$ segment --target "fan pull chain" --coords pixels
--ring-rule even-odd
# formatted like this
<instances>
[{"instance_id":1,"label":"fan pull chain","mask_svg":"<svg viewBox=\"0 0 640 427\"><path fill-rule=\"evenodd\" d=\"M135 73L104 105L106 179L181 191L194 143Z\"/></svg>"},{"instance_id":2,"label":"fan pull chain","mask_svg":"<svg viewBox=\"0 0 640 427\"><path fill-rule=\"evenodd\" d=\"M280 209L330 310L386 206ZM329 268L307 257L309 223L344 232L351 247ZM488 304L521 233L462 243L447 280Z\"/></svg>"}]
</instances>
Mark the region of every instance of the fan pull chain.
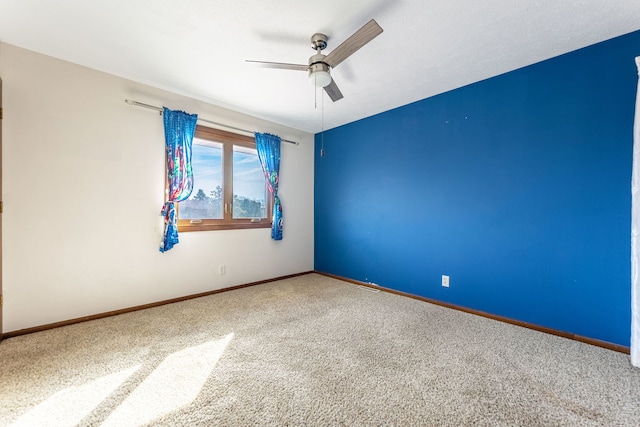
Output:
<instances>
[{"instance_id":1,"label":"fan pull chain","mask_svg":"<svg viewBox=\"0 0 640 427\"><path fill-rule=\"evenodd\" d=\"M324 97L322 93L321 94L321 147L320 154L321 158L323 158L325 154L324 145Z\"/></svg>"},{"instance_id":2,"label":"fan pull chain","mask_svg":"<svg viewBox=\"0 0 640 427\"><path fill-rule=\"evenodd\" d=\"M315 81L317 81L317 77L314 72L314 108L315 109L317 109L317 98L318 88Z\"/></svg>"}]
</instances>

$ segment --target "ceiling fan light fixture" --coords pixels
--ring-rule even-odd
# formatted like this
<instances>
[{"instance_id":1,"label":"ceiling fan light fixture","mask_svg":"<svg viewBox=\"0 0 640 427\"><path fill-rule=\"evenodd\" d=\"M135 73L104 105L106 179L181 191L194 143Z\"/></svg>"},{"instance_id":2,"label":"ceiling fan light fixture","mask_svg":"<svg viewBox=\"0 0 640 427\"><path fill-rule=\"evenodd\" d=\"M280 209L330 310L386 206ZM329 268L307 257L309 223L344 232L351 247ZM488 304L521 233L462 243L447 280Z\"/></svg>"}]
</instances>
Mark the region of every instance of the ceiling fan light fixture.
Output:
<instances>
[{"instance_id":1,"label":"ceiling fan light fixture","mask_svg":"<svg viewBox=\"0 0 640 427\"><path fill-rule=\"evenodd\" d=\"M312 57L310 62L312 62L309 67L309 78L310 84L316 87L325 87L331 83L331 77L329 71L329 67L326 63L322 62L313 62L316 56L320 57L319 60L324 59L324 55L317 55Z\"/></svg>"},{"instance_id":2,"label":"ceiling fan light fixture","mask_svg":"<svg viewBox=\"0 0 640 427\"><path fill-rule=\"evenodd\" d=\"M325 87L331 83L331 77L328 71L318 71L310 73L309 78L311 84L316 87Z\"/></svg>"}]
</instances>

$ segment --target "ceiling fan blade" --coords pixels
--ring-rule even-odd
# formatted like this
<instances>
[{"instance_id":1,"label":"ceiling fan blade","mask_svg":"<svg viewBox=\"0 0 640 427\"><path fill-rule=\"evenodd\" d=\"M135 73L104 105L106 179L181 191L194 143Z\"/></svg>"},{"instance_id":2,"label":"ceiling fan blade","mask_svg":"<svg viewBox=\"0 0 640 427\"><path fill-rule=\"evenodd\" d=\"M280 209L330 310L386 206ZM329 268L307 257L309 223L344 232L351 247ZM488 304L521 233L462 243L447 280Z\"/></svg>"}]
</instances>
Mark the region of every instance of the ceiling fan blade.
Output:
<instances>
[{"instance_id":1,"label":"ceiling fan blade","mask_svg":"<svg viewBox=\"0 0 640 427\"><path fill-rule=\"evenodd\" d=\"M253 64L257 66L267 68L286 69L293 70L306 71L310 68L308 65L296 64L283 63L269 62L262 61L246 60L246 62Z\"/></svg>"},{"instance_id":2,"label":"ceiling fan blade","mask_svg":"<svg viewBox=\"0 0 640 427\"><path fill-rule=\"evenodd\" d=\"M377 36L383 32L383 30L373 18L366 24L347 39L330 53L326 57L324 62L333 68L340 64L343 61Z\"/></svg>"},{"instance_id":3,"label":"ceiling fan blade","mask_svg":"<svg viewBox=\"0 0 640 427\"><path fill-rule=\"evenodd\" d=\"M334 79L332 77L331 81L328 85L324 87L325 92L326 92L333 102L335 102L343 98L343 95L340 90L336 84Z\"/></svg>"}]
</instances>

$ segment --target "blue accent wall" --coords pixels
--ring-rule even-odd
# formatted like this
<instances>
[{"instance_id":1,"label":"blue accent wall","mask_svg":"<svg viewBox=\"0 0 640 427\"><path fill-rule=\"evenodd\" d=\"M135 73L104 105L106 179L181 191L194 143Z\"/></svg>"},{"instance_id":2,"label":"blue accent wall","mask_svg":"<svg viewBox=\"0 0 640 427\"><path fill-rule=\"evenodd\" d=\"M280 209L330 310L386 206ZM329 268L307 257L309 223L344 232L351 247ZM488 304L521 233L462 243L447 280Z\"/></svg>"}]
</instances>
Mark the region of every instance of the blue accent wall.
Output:
<instances>
[{"instance_id":1,"label":"blue accent wall","mask_svg":"<svg viewBox=\"0 0 640 427\"><path fill-rule=\"evenodd\" d=\"M634 58L640 55L640 31L617 38L324 132L315 136L315 266L317 270L542 326L626 346L630 344L630 265L631 177L634 105L638 78ZM441 287L442 274L450 276L450 288ZM321 140L326 154L320 157Z\"/></svg>"}]
</instances>

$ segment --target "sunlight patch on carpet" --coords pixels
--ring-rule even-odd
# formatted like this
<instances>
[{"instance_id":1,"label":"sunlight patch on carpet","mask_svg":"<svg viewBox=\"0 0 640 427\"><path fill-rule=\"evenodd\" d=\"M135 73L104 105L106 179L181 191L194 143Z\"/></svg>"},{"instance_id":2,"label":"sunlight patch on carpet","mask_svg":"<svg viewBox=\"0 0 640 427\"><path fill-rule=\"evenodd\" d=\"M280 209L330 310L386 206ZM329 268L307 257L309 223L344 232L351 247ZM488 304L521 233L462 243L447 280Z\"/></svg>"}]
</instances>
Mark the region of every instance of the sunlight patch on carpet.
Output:
<instances>
[{"instance_id":1,"label":"sunlight patch on carpet","mask_svg":"<svg viewBox=\"0 0 640 427\"><path fill-rule=\"evenodd\" d=\"M198 395L222 354L233 337L233 332L220 340L210 341L203 344L185 349L170 355L145 379L105 421L102 427L115 426L119 427L138 426L149 423L161 417L190 404Z\"/></svg>"},{"instance_id":2,"label":"sunlight patch on carpet","mask_svg":"<svg viewBox=\"0 0 640 427\"><path fill-rule=\"evenodd\" d=\"M68 387L54 394L46 400L35 407L12 423L10 427L25 427L42 426L57 427L76 426L84 417L88 415L105 399L131 376L141 365L101 377L79 386Z\"/></svg>"}]
</instances>

